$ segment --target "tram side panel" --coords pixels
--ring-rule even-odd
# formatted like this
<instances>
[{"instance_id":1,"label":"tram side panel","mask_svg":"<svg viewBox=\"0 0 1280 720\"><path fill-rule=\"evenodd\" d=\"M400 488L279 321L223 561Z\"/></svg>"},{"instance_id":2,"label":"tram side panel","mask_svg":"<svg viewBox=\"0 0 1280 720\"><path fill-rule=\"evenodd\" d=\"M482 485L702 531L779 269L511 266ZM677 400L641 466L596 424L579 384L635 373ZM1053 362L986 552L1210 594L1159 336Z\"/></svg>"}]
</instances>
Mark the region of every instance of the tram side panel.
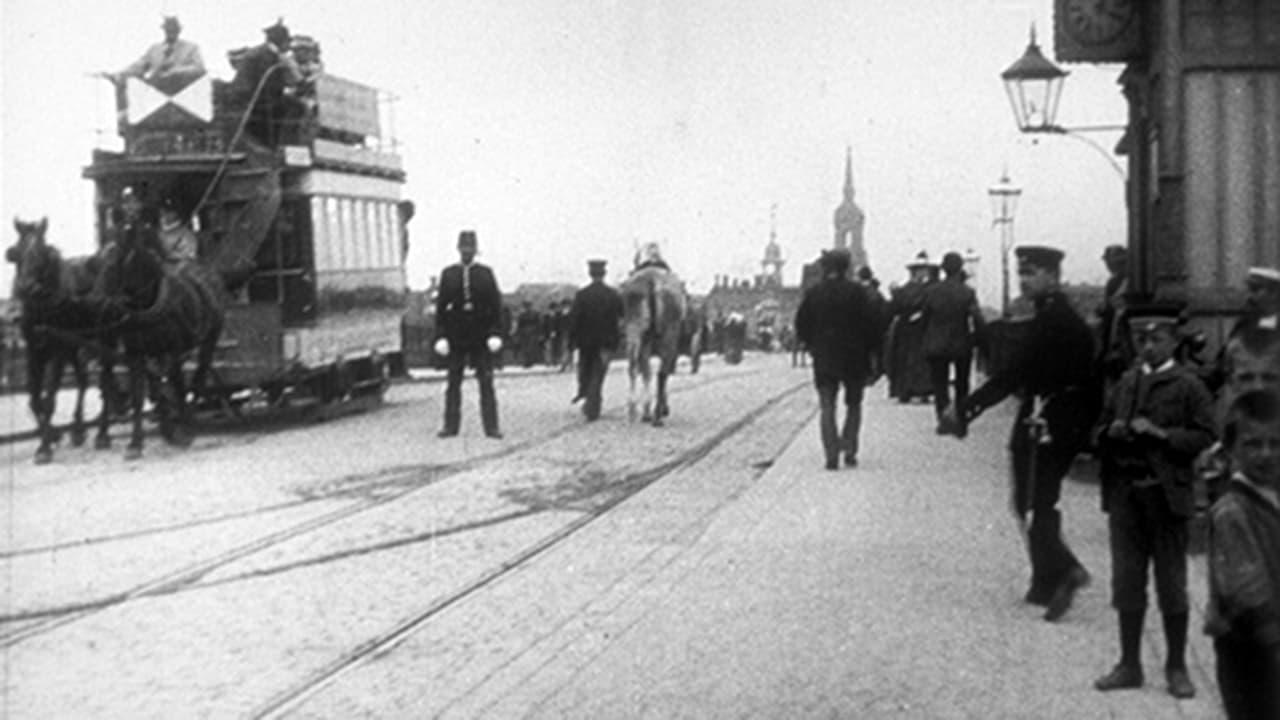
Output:
<instances>
[{"instance_id":1,"label":"tram side panel","mask_svg":"<svg viewBox=\"0 0 1280 720\"><path fill-rule=\"evenodd\" d=\"M329 398L380 388L390 368L403 364L401 323L407 302L401 244L402 230L397 209L399 183L393 180L311 169L290 179L277 221L257 254L257 269L246 288L243 302L231 307L218 362L243 387L262 385L300 385Z\"/></svg>"}]
</instances>

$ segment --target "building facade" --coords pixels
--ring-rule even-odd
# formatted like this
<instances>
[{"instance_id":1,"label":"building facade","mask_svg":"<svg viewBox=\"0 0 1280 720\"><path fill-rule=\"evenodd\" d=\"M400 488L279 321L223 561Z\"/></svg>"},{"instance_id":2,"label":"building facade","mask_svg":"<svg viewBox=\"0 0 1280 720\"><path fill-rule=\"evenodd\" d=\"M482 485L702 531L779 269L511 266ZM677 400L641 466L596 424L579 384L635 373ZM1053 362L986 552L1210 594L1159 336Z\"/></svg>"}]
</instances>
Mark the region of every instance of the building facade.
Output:
<instances>
[{"instance_id":1,"label":"building facade","mask_svg":"<svg viewBox=\"0 0 1280 720\"><path fill-rule=\"evenodd\" d=\"M1275 0L1138 0L1114 4L1122 12L1098 22L1072 0L1055 0L1055 57L1062 62L1124 62L1126 67L1119 80L1128 103L1127 131L1117 150L1128 157L1127 198L1130 258L1130 286L1142 294L1188 301L1194 322L1217 343L1243 305L1244 277L1249 266L1280 266L1280 3Z\"/></svg>"}]
</instances>

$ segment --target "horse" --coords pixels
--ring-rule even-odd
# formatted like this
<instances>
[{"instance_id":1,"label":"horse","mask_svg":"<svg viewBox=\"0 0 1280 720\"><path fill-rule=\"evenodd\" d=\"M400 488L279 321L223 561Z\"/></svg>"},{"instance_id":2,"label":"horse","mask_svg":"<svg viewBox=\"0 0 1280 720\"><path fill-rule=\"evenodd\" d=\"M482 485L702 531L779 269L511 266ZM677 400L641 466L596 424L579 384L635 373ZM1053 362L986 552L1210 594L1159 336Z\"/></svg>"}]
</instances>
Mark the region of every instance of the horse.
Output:
<instances>
[{"instance_id":1,"label":"horse","mask_svg":"<svg viewBox=\"0 0 1280 720\"><path fill-rule=\"evenodd\" d=\"M102 267L94 292L95 302L104 319L120 338L129 372L131 437L124 459L140 459L143 449L142 409L149 392L155 403L162 438L175 446L189 446L191 439L181 426L189 421L182 361L194 350L197 362L191 385L196 398L201 396L225 318L226 290L221 278L215 271L197 262L168 263L154 235L146 226L128 224L102 249ZM152 360L159 370L151 372Z\"/></svg>"},{"instance_id":2,"label":"horse","mask_svg":"<svg viewBox=\"0 0 1280 720\"><path fill-rule=\"evenodd\" d=\"M643 380L643 420L662 427L664 417L669 415L666 390L667 379L675 370L682 326L687 310L687 297L683 283L670 271L658 252L656 244L649 243L637 253L635 270L618 286L624 305L623 325L630 386L628 414L631 421L635 422L637 406L637 377ZM652 355L658 355L656 402L651 390L652 374L650 360Z\"/></svg>"},{"instance_id":3,"label":"horse","mask_svg":"<svg viewBox=\"0 0 1280 720\"><path fill-rule=\"evenodd\" d=\"M36 419L39 444L33 461L38 464L50 463L60 434L53 424L57 396L66 367L71 366L76 384L76 398L70 435L72 446L80 447L86 439L83 405L89 382L87 347L93 344L87 337L82 343L73 329L91 328L91 318L75 303L92 289L94 281L93 258L87 256L64 259L58 249L46 243L48 217L36 222L13 220L19 238L6 252L6 259L15 265L12 296L21 303L20 328L25 345L27 369L26 378L30 409ZM102 447L107 434L112 396L109 391L111 365L109 353L99 359L102 372L102 404L96 446Z\"/></svg>"}]
</instances>

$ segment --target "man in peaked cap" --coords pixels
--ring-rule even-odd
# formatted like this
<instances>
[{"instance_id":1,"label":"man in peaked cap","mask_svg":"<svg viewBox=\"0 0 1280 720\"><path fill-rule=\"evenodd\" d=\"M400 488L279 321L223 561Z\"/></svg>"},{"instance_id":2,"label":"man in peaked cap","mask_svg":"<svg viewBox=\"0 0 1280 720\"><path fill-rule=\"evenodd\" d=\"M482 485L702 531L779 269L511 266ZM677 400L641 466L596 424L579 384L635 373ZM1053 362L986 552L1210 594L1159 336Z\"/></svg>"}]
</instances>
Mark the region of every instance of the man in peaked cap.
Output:
<instances>
[{"instance_id":1,"label":"man in peaked cap","mask_svg":"<svg viewBox=\"0 0 1280 720\"><path fill-rule=\"evenodd\" d=\"M497 439L502 437L499 427L497 402L493 386L494 355L502 351L501 326L502 296L492 269L475 261L478 245L475 231L465 230L459 234L457 247L461 261L445 268L441 273L436 301L437 339L434 346L437 353L447 359L447 382L445 395L444 424L438 436L445 439L459 434L461 414L461 383L466 367L472 366L479 387L482 422L486 436Z\"/></svg>"},{"instance_id":2,"label":"man in peaked cap","mask_svg":"<svg viewBox=\"0 0 1280 720\"><path fill-rule=\"evenodd\" d=\"M621 294L604 283L607 261L594 259L588 261L589 284L577 291L573 300L568 322L568 338L570 353L575 348L578 352L578 390L573 402L584 399L583 413L588 421L594 421L599 417L602 401L602 387L611 355L617 348L621 335L620 325L625 314Z\"/></svg>"},{"instance_id":3,"label":"man in peaked cap","mask_svg":"<svg viewBox=\"0 0 1280 720\"><path fill-rule=\"evenodd\" d=\"M1144 683L1141 659L1142 629L1146 607L1148 566L1154 567L1155 586L1167 647L1165 670L1168 691L1177 698L1189 698L1196 694L1185 661L1190 606L1187 589L1187 555L1190 519L1194 512L1194 472L1187 460L1208 447L1215 437L1213 399L1198 377L1178 362L1175 354L1180 341L1181 305L1171 304L1143 304L1127 308L1128 327L1139 361L1125 371L1107 397L1097 427L1097 445L1101 468L1103 511L1108 513L1112 575L1112 604L1119 618L1120 658L1114 668L1094 682L1098 690L1107 691L1139 687Z\"/></svg>"},{"instance_id":4,"label":"man in peaked cap","mask_svg":"<svg viewBox=\"0 0 1280 720\"><path fill-rule=\"evenodd\" d=\"M1087 445L1100 400L1093 377L1094 343L1092 332L1060 289L1061 250L1043 246L1021 246L1015 249L1021 291L1034 305L1035 313L1029 323L1025 340L1013 350L1009 365L994 374L965 400L954 404L944 414L943 426L956 430L1017 390L1021 398L1010 443L1013 507L1020 524L1025 525L1032 572L1026 602L1046 606L1045 620L1056 621L1069 609L1077 590L1089 582L1089 575L1063 539L1058 504L1063 480L1077 453Z\"/></svg>"},{"instance_id":5,"label":"man in peaked cap","mask_svg":"<svg viewBox=\"0 0 1280 720\"><path fill-rule=\"evenodd\" d=\"M250 119L245 129L261 142L273 145L280 134L277 126L280 120L297 114L298 99L294 96L297 85L302 81L302 74L290 51L291 34L281 18L274 24L263 29L265 39L263 43L237 55L236 74L231 83L229 92L231 103L238 108L248 108Z\"/></svg>"}]
</instances>

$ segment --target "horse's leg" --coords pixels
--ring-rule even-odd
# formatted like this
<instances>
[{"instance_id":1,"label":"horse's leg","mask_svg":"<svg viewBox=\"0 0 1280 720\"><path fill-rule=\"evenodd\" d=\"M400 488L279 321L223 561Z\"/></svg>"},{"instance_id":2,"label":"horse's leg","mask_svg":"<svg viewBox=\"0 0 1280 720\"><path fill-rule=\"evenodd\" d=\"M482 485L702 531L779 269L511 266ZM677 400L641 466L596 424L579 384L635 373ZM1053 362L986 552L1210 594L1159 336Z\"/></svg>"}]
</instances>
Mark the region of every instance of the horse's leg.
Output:
<instances>
[{"instance_id":1,"label":"horse's leg","mask_svg":"<svg viewBox=\"0 0 1280 720\"><path fill-rule=\"evenodd\" d=\"M634 348L628 347L628 377L629 381L628 404L628 421L634 423L637 417L637 388L636 383L639 370L639 360Z\"/></svg>"},{"instance_id":2,"label":"horse's leg","mask_svg":"<svg viewBox=\"0 0 1280 720\"><path fill-rule=\"evenodd\" d=\"M660 367L656 378L657 392L655 412L655 425L660 425L663 418L667 417L670 413L667 401L667 382L670 375L664 368Z\"/></svg>"},{"instance_id":3,"label":"horse's leg","mask_svg":"<svg viewBox=\"0 0 1280 720\"><path fill-rule=\"evenodd\" d=\"M35 464L46 464L52 460L53 432L51 426L51 410L45 396L45 376L47 359L42 352L34 351L27 354L27 386L29 397L29 406L37 426L37 436L39 443L34 458Z\"/></svg>"},{"instance_id":4,"label":"horse's leg","mask_svg":"<svg viewBox=\"0 0 1280 720\"><path fill-rule=\"evenodd\" d=\"M85 361L78 348L69 348L70 356L70 361L75 380L76 390L76 399L73 414L73 422L71 432L71 444L75 447L82 447L86 438L86 432L84 420L84 399L88 388L89 380Z\"/></svg>"},{"instance_id":5,"label":"horse's leg","mask_svg":"<svg viewBox=\"0 0 1280 720\"><path fill-rule=\"evenodd\" d=\"M127 353L126 362L129 369L129 381L130 389L129 394L131 418L131 437L125 453L125 460L134 460L142 457L144 444L143 437L143 406L147 391L146 360L143 356L132 353Z\"/></svg>"},{"instance_id":6,"label":"horse's leg","mask_svg":"<svg viewBox=\"0 0 1280 720\"><path fill-rule=\"evenodd\" d=\"M172 389L171 407L167 408L168 420L162 419L162 424L167 426L166 440L174 445L185 447L191 444L191 437L184 427L187 421L186 387L181 356L176 354L169 359L169 383Z\"/></svg>"},{"instance_id":7,"label":"horse's leg","mask_svg":"<svg viewBox=\"0 0 1280 720\"><path fill-rule=\"evenodd\" d=\"M95 449L101 450L110 448L111 443L109 429L111 418L119 402L117 389L115 385L114 370L114 354L109 347L107 339L102 339L102 349L99 358L101 409L98 422L98 431L94 442Z\"/></svg>"},{"instance_id":8,"label":"horse's leg","mask_svg":"<svg viewBox=\"0 0 1280 720\"><path fill-rule=\"evenodd\" d=\"M646 422L652 422L654 418L653 413L653 400L652 389L653 376L649 353L646 351L641 354L641 368L643 391L642 420Z\"/></svg>"},{"instance_id":9,"label":"horse's leg","mask_svg":"<svg viewBox=\"0 0 1280 720\"><path fill-rule=\"evenodd\" d=\"M220 326L203 340L198 349L196 366L192 379L191 390L192 402L198 407L206 389L207 381L218 339L221 333Z\"/></svg>"}]
</instances>

